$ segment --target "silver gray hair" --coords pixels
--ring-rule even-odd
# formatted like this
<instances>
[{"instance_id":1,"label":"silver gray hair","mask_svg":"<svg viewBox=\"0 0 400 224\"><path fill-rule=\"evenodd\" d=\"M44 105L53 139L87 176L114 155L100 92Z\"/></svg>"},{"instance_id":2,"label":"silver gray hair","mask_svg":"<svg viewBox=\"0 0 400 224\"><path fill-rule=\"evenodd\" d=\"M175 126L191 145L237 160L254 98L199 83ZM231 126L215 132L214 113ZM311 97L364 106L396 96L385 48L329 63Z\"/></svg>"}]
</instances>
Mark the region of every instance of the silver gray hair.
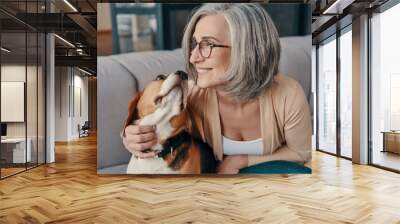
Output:
<instances>
[{"instance_id":1,"label":"silver gray hair","mask_svg":"<svg viewBox=\"0 0 400 224\"><path fill-rule=\"evenodd\" d=\"M231 51L230 64L226 76L227 84L222 88L230 95L236 97L241 100L248 100L256 98L272 85L273 78L278 72L281 49L279 35L273 22L269 15L259 4L249 3L209 3L203 5L194 13L186 27L182 42L185 60L186 69L191 76L196 80L198 75L193 64L190 63L190 43L197 23L203 16L220 14L223 15L227 22L229 27L231 40Z\"/></svg>"}]
</instances>

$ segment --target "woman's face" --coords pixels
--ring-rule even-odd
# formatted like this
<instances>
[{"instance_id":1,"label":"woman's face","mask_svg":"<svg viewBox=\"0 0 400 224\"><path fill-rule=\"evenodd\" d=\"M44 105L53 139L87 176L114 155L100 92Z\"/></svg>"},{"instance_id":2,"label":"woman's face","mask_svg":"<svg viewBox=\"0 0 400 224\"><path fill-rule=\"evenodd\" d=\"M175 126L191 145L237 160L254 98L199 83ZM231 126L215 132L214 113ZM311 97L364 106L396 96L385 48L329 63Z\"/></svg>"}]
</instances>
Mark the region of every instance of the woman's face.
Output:
<instances>
[{"instance_id":1,"label":"woman's face","mask_svg":"<svg viewBox=\"0 0 400 224\"><path fill-rule=\"evenodd\" d=\"M201 55L199 49L199 44L192 51L190 58L190 63L193 64L197 71L198 75L197 85L202 88L215 87L226 83L225 78L226 72L230 63L231 47L213 47L210 55L207 59ZM202 18L197 22L192 38L197 43L203 40L213 44L231 46L230 33L228 26L228 24L222 15L210 15Z\"/></svg>"}]
</instances>

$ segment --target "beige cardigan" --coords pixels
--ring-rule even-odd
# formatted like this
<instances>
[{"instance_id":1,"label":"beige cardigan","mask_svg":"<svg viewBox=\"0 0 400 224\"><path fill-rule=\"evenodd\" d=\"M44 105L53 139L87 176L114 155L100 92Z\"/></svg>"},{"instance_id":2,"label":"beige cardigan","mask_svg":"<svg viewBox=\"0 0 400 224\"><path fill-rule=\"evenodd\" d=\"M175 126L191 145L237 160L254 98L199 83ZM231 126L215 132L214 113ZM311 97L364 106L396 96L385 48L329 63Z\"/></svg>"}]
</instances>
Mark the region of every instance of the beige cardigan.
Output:
<instances>
[{"instance_id":1,"label":"beige cardigan","mask_svg":"<svg viewBox=\"0 0 400 224\"><path fill-rule=\"evenodd\" d=\"M311 121L309 107L303 90L298 82L284 75L279 74L274 77L273 85L265 93L258 97L260 105L261 123L261 136L263 140L263 156L248 156L248 166L262 162L274 160L285 160L305 163L311 159ZM220 119L216 91L212 88L202 89L195 85L192 81L189 85L188 108L191 112L192 118L194 122L191 132L201 138L213 147L215 157L219 160L223 159L222 137Z\"/></svg>"}]
</instances>

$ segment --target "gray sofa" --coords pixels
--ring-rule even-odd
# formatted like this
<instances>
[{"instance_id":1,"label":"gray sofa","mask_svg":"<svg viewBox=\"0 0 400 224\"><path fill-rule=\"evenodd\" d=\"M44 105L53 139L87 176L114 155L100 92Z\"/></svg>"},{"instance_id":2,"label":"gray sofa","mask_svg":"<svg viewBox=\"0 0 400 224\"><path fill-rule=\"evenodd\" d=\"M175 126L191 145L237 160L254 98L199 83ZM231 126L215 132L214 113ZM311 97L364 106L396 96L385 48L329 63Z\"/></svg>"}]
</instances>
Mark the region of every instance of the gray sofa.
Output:
<instances>
[{"instance_id":1,"label":"gray sofa","mask_svg":"<svg viewBox=\"0 0 400 224\"><path fill-rule=\"evenodd\" d=\"M163 73L169 73L179 70L184 70L182 49L177 49L172 51L161 51L139 52L102 57L98 57L97 64L98 72L97 77L98 99L97 110L98 116L97 149L97 168L99 174L121 174L126 173L126 167L131 155L124 147L121 140L120 135L127 112L127 105L132 96L141 89L158 74ZM280 69L282 73L295 79L301 84L309 100L311 99L311 36L302 36L298 37L289 37L281 38L282 52L281 56Z\"/></svg>"}]
</instances>

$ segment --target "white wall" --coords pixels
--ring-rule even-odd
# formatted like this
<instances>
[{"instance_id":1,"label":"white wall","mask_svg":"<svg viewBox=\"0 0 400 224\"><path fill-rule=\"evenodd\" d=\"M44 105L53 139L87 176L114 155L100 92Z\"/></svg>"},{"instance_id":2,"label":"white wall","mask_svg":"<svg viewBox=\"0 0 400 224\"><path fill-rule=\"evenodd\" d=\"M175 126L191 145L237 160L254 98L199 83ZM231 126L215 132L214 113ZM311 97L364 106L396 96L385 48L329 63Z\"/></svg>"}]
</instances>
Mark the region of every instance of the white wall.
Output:
<instances>
[{"instance_id":1,"label":"white wall","mask_svg":"<svg viewBox=\"0 0 400 224\"><path fill-rule=\"evenodd\" d=\"M9 64L11 65L1 65L1 81L15 81L26 82L25 77L26 73L26 69L25 65ZM7 122L7 137L25 137L25 122ZM36 89L28 88L27 96L32 98L36 98ZM27 66L27 72L28 76L34 73L36 76L36 67L31 66ZM28 113L27 118L29 122L35 120L36 122L36 114ZM28 98L27 101L29 103L35 100ZM33 125L28 125L28 128L33 127ZM36 85L36 81L30 84ZM30 106L34 106L36 109L36 104ZM4 110L7 108L2 108L0 109ZM28 79L32 82L29 76ZM28 129L28 133L32 133L29 131ZM36 130L36 125L35 128Z\"/></svg>"},{"instance_id":2,"label":"white wall","mask_svg":"<svg viewBox=\"0 0 400 224\"><path fill-rule=\"evenodd\" d=\"M68 119L69 115L68 110L69 105L68 100L69 100L68 91L69 93L68 87L70 82L69 72L69 67L56 67L55 70L55 141L68 141Z\"/></svg>"},{"instance_id":3,"label":"white wall","mask_svg":"<svg viewBox=\"0 0 400 224\"><path fill-rule=\"evenodd\" d=\"M79 138L78 137L78 124L83 125L88 119L88 78L81 76L84 74L75 68L67 67L56 67L56 75L55 108L55 122L56 124L55 141L67 141ZM79 106L76 105L81 105L82 113L79 112ZM79 89L81 97L79 97ZM82 103L78 103L80 99Z\"/></svg>"},{"instance_id":4,"label":"white wall","mask_svg":"<svg viewBox=\"0 0 400 224\"><path fill-rule=\"evenodd\" d=\"M75 76L75 85L80 87L81 88L82 96L81 101L82 99L82 104L81 102L82 108L82 114L83 115L79 116L79 121L82 126L86 120L87 122L88 120L88 104L89 106L88 97L88 77L86 76ZM82 72L81 74L83 75Z\"/></svg>"},{"instance_id":5,"label":"white wall","mask_svg":"<svg viewBox=\"0 0 400 224\"><path fill-rule=\"evenodd\" d=\"M78 128L78 124L83 125L85 121L88 121L88 77L86 76L84 77L80 75L84 75L80 71L75 69L74 72L75 73L74 78L74 92L72 97L75 101L70 104L75 106L72 109L71 120L72 124L71 134L72 138L77 138L79 137Z\"/></svg>"}]
</instances>

